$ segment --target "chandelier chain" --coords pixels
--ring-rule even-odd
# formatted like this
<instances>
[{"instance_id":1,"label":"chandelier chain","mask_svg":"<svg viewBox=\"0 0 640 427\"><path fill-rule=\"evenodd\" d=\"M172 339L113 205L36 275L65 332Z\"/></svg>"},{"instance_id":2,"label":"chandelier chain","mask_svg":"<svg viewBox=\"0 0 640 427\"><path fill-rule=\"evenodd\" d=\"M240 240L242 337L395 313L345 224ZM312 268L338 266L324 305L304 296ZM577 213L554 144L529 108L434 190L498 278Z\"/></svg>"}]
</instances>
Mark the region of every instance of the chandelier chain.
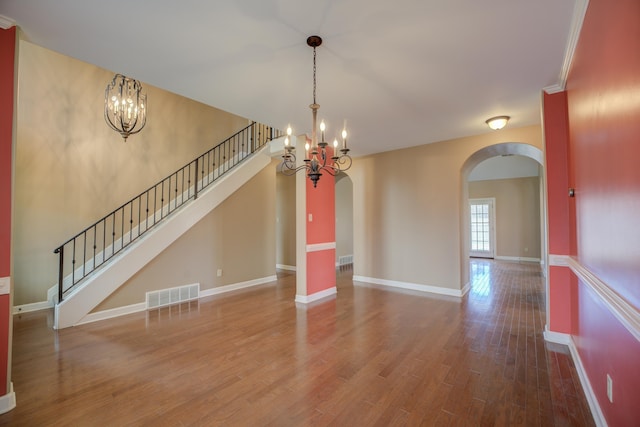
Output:
<instances>
[{"instance_id":1,"label":"chandelier chain","mask_svg":"<svg viewBox=\"0 0 640 427\"><path fill-rule=\"evenodd\" d=\"M316 104L316 49L314 46L313 51L313 103Z\"/></svg>"}]
</instances>

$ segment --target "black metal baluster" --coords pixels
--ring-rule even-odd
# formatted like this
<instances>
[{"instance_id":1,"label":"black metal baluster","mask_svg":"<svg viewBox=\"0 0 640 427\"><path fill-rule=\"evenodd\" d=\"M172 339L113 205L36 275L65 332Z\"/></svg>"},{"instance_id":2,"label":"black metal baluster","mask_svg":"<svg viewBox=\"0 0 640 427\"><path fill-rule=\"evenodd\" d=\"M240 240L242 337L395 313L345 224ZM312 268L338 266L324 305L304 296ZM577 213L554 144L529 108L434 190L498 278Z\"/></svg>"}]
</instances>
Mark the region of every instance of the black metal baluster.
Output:
<instances>
[{"instance_id":1,"label":"black metal baluster","mask_svg":"<svg viewBox=\"0 0 640 427\"><path fill-rule=\"evenodd\" d=\"M177 207L178 199L178 184L179 176L177 171L175 174L175 178L174 205L174 211Z\"/></svg>"},{"instance_id":2,"label":"black metal baluster","mask_svg":"<svg viewBox=\"0 0 640 427\"><path fill-rule=\"evenodd\" d=\"M111 251L111 255L108 257L111 258L115 253L115 234L116 236L115 229L115 225L116 221L115 219L116 211L113 212L112 221L112 238Z\"/></svg>"},{"instance_id":3,"label":"black metal baluster","mask_svg":"<svg viewBox=\"0 0 640 427\"><path fill-rule=\"evenodd\" d=\"M82 274L82 279L85 275L86 257L86 242L87 238L86 236L86 232L84 232L83 235L83 255Z\"/></svg>"},{"instance_id":4,"label":"black metal baluster","mask_svg":"<svg viewBox=\"0 0 640 427\"><path fill-rule=\"evenodd\" d=\"M171 185L172 177L171 175L168 179L168 199L167 210L167 214L168 216L171 212Z\"/></svg>"},{"instance_id":5,"label":"black metal baluster","mask_svg":"<svg viewBox=\"0 0 640 427\"><path fill-rule=\"evenodd\" d=\"M195 173L194 192L194 200L197 199L198 195L198 175L199 163L199 159L196 159L195 166Z\"/></svg>"},{"instance_id":6,"label":"black metal baluster","mask_svg":"<svg viewBox=\"0 0 640 427\"><path fill-rule=\"evenodd\" d=\"M64 245L53 251L56 253L59 255L59 261L58 266L59 264L58 281L58 302L63 302L63 287L64 265Z\"/></svg>"},{"instance_id":7,"label":"black metal baluster","mask_svg":"<svg viewBox=\"0 0 640 427\"><path fill-rule=\"evenodd\" d=\"M92 269L93 271L96 267L96 252L97 244L96 246L97 237L97 233L96 229L97 225L94 225L93 230L94 231L93 236L93 256Z\"/></svg>"},{"instance_id":8,"label":"black metal baluster","mask_svg":"<svg viewBox=\"0 0 640 427\"><path fill-rule=\"evenodd\" d=\"M145 211L145 233L148 229L149 209L149 191L148 189L145 195L145 202L146 206Z\"/></svg>"},{"instance_id":9,"label":"black metal baluster","mask_svg":"<svg viewBox=\"0 0 640 427\"><path fill-rule=\"evenodd\" d=\"M161 204L160 208L161 212L160 219L161 221L163 219L164 209L164 186L165 180L162 181L161 190Z\"/></svg>"},{"instance_id":10,"label":"black metal baluster","mask_svg":"<svg viewBox=\"0 0 640 427\"><path fill-rule=\"evenodd\" d=\"M121 228L120 239L121 243L120 250L123 248L124 242L124 237L125 231L124 233L125 215L124 208L125 207L121 208Z\"/></svg>"},{"instance_id":11,"label":"black metal baluster","mask_svg":"<svg viewBox=\"0 0 640 427\"><path fill-rule=\"evenodd\" d=\"M138 199L138 210L137 229L137 237L139 237L141 233L141 222L142 224L141 217L141 197L143 196L139 196Z\"/></svg>"},{"instance_id":12,"label":"black metal baluster","mask_svg":"<svg viewBox=\"0 0 640 427\"><path fill-rule=\"evenodd\" d=\"M72 252L72 271L71 284L74 285L75 283L75 269L76 245L76 238L73 239Z\"/></svg>"},{"instance_id":13,"label":"black metal baluster","mask_svg":"<svg viewBox=\"0 0 640 427\"><path fill-rule=\"evenodd\" d=\"M106 224L106 217L105 220L103 224L103 241L102 258L102 262L101 264L105 262L106 252Z\"/></svg>"}]
</instances>

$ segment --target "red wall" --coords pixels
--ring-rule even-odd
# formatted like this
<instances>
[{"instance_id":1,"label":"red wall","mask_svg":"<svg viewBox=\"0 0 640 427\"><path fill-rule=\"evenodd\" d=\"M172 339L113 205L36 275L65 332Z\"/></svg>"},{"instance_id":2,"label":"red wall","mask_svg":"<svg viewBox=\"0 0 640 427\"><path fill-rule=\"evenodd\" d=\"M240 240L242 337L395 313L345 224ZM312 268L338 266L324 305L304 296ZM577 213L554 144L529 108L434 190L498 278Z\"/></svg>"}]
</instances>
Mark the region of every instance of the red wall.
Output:
<instances>
[{"instance_id":1,"label":"red wall","mask_svg":"<svg viewBox=\"0 0 640 427\"><path fill-rule=\"evenodd\" d=\"M640 0L590 0L566 87L569 123L569 145L568 168L571 181L576 188L575 207L575 254L579 262L634 307L640 310ZM603 412L609 425L638 425L640 412L640 344L615 318L596 293L583 283L579 283L573 338ZM606 373L614 379L614 403L609 403L606 394Z\"/></svg>"},{"instance_id":2,"label":"red wall","mask_svg":"<svg viewBox=\"0 0 640 427\"><path fill-rule=\"evenodd\" d=\"M570 122L571 126L570 150L575 184L578 192L576 198L576 218L578 254L582 263L636 307L640 309L640 227L637 222L640 204L640 2L636 0L595 0L590 3L567 85Z\"/></svg>"},{"instance_id":3,"label":"red wall","mask_svg":"<svg viewBox=\"0 0 640 427\"><path fill-rule=\"evenodd\" d=\"M568 132L567 99L565 92L551 94L544 94L544 128L547 182L554 184L547 187L547 201L549 240L549 253L559 255L569 255L571 247L570 242L570 219L568 190L570 186L568 166Z\"/></svg>"},{"instance_id":4,"label":"red wall","mask_svg":"<svg viewBox=\"0 0 640 427\"><path fill-rule=\"evenodd\" d=\"M318 182L317 187L313 187L311 180L306 179L307 236L307 244L335 243L335 178L325 171ZM335 259L335 248L311 252L307 252L307 295L311 295L336 286ZM333 155L332 147L327 147L328 158ZM312 215L313 220L309 222L309 214Z\"/></svg>"},{"instance_id":5,"label":"red wall","mask_svg":"<svg viewBox=\"0 0 640 427\"><path fill-rule=\"evenodd\" d=\"M0 277L10 277L11 269L11 223L12 157L13 110L14 98L14 69L16 34L16 27L6 30L0 28ZM6 395L8 391L9 373L8 359L10 346L9 339L11 308L10 294L2 294L0 298L0 396Z\"/></svg>"},{"instance_id":6,"label":"red wall","mask_svg":"<svg viewBox=\"0 0 640 427\"><path fill-rule=\"evenodd\" d=\"M575 225L570 207L573 201L568 194L568 190L571 186L569 182L569 165L568 154L569 140L567 106L567 99L566 92L551 94L544 94L543 102L546 168L547 191L548 235L549 254L554 255L570 255L574 252L572 243L574 234ZM549 317L549 322L548 326L550 331L568 334L572 333L576 314L572 309L576 296L572 291L571 272L567 266L558 266L550 265L549 270L549 293L548 297Z\"/></svg>"}]
</instances>

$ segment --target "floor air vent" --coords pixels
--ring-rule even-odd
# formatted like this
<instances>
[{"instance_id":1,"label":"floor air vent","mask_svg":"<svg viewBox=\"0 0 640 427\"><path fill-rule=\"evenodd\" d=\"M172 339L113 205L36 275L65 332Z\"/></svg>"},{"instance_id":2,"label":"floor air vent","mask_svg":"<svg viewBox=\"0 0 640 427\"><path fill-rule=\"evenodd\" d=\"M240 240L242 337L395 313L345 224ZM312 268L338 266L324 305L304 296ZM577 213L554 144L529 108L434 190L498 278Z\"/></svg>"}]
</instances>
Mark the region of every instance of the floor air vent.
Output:
<instances>
[{"instance_id":1,"label":"floor air vent","mask_svg":"<svg viewBox=\"0 0 640 427\"><path fill-rule=\"evenodd\" d=\"M199 297L199 283L149 292L146 293L146 306L147 310L175 304L200 298Z\"/></svg>"},{"instance_id":2,"label":"floor air vent","mask_svg":"<svg viewBox=\"0 0 640 427\"><path fill-rule=\"evenodd\" d=\"M338 260L338 264L339 266L348 265L353 263L353 255L349 255L345 256L340 256Z\"/></svg>"}]
</instances>

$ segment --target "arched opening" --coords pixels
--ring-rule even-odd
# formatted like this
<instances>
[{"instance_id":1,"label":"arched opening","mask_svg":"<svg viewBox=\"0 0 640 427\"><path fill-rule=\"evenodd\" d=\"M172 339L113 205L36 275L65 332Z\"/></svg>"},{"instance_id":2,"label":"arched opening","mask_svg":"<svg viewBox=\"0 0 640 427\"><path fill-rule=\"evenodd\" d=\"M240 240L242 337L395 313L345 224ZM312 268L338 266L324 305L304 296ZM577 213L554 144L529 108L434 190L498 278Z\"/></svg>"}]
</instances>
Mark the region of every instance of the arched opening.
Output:
<instances>
[{"instance_id":1,"label":"arched opening","mask_svg":"<svg viewBox=\"0 0 640 427\"><path fill-rule=\"evenodd\" d=\"M353 183L350 177L345 173L341 173L335 176L335 214L336 264L339 268L351 268L353 263Z\"/></svg>"},{"instance_id":2,"label":"arched opening","mask_svg":"<svg viewBox=\"0 0 640 427\"><path fill-rule=\"evenodd\" d=\"M531 145L522 143L502 143L483 148L470 156L463 165L461 172L461 181L462 185L460 202L461 210L460 222L461 274L464 283L469 283L469 258L471 251L471 214L469 204L469 176L474 169L483 162L489 159L504 156L522 156L533 160L538 163L540 170L538 181L539 185L539 196L540 236L539 244L540 259L544 262L547 254L546 233L546 215L544 175L542 171L543 164L543 154L541 150ZM543 263L543 272L546 267Z\"/></svg>"}]
</instances>

